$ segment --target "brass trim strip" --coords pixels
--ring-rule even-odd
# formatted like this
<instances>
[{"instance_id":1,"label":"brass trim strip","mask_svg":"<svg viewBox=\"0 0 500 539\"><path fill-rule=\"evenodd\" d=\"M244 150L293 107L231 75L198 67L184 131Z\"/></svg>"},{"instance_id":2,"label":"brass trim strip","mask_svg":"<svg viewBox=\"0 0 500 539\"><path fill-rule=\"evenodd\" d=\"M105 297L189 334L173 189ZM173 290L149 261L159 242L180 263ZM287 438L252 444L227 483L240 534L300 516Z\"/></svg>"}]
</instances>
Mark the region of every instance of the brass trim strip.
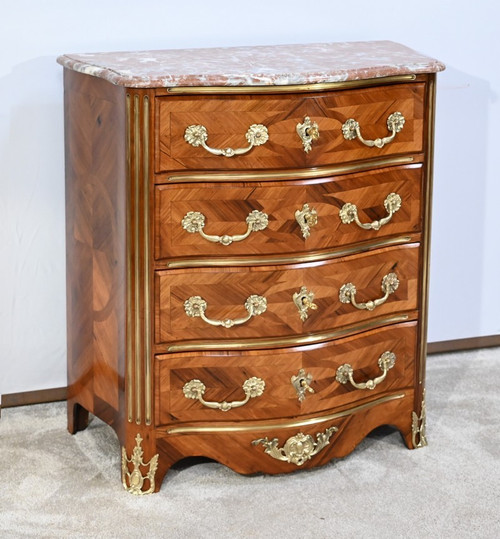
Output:
<instances>
[{"instance_id":1,"label":"brass trim strip","mask_svg":"<svg viewBox=\"0 0 500 539\"><path fill-rule=\"evenodd\" d=\"M344 256L356 254L368 251L372 249L403 244L413 241L411 235L369 242L359 245L359 244L344 248L321 252L316 252L293 256L286 255L282 256L279 255L266 257L245 257L203 258L174 260L167 263L167 268L172 269L182 268L231 266L290 264L299 264L303 263L324 261Z\"/></svg>"},{"instance_id":2,"label":"brass trim strip","mask_svg":"<svg viewBox=\"0 0 500 539\"><path fill-rule=\"evenodd\" d=\"M150 256L150 238L149 185L150 180L149 175L149 97L144 95L143 102L143 180L144 190L143 199L144 209L144 343L145 365L145 421L146 425L150 425L152 420L152 408L151 349L151 344L150 295L151 285Z\"/></svg>"},{"instance_id":3,"label":"brass trim strip","mask_svg":"<svg viewBox=\"0 0 500 539\"><path fill-rule=\"evenodd\" d=\"M355 324L338 329L324 332L307 334L302 336L265 338L253 339L246 339L227 341L218 340L194 341L169 345L165 353L192 351L215 350L233 350L260 349L276 347L303 346L332 340L336 338L367 330L373 327L382 326L403 322L409 320L409 314L402 314L375 319L359 324Z\"/></svg>"},{"instance_id":4,"label":"brass trim strip","mask_svg":"<svg viewBox=\"0 0 500 539\"><path fill-rule=\"evenodd\" d=\"M328 176L366 170L378 167L409 164L415 161L413 156L396 157L373 159L361 162L348 164L319 167L315 167L307 169L295 169L275 171L257 172L229 172L219 173L215 172L190 174L181 175L183 174L172 175L167 177L167 182L171 183L194 182L217 182L240 181L285 180L312 179Z\"/></svg>"},{"instance_id":5,"label":"brass trim strip","mask_svg":"<svg viewBox=\"0 0 500 539\"><path fill-rule=\"evenodd\" d=\"M126 94L126 100L127 152L127 199L126 232L127 236L126 269L126 300L127 304L126 323L126 376L127 398L127 416L130 423L133 421L133 379L132 375L133 363L132 324L132 266L131 262L132 242L132 226L131 219L130 190L132 185L131 154L131 139L130 135L131 117L131 101L130 94Z\"/></svg>"},{"instance_id":6,"label":"brass trim strip","mask_svg":"<svg viewBox=\"0 0 500 539\"><path fill-rule=\"evenodd\" d=\"M286 422L274 423L251 422L226 424L214 426L213 423L196 426L175 427L166 429L167 434L210 433L235 432L268 431L278 429L296 428L316 425L348 416L384 403L407 397L405 393L398 393L379 398L369 402L338 412L319 417L295 420Z\"/></svg>"},{"instance_id":7,"label":"brass trim strip","mask_svg":"<svg viewBox=\"0 0 500 539\"><path fill-rule=\"evenodd\" d=\"M433 178L434 136L435 98L436 94L435 81L437 76L434 75L429 77L428 86L427 146L426 151L426 179L425 184L426 188L424 206L424 213L423 248L422 274L421 303L420 308L421 314L420 333L419 384L423 386L425 375L427 348L428 301L429 287L430 259L430 236L432 216L431 212L432 202Z\"/></svg>"},{"instance_id":8,"label":"brass trim strip","mask_svg":"<svg viewBox=\"0 0 500 539\"><path fill-rule=\"evenodd\" d=\"M414 74L406 74L404 75L399 75L361 80L356 80L318 83L287 85L261 86L195 86L191 87L183 86L166 88L168 94L264 94L291 93L299 93L356 88L366 86L382 85L415 81L417 76Z\"/></svg>"},{"instance_id":9,"label":"brass trim strip","mask_svg":"<svg viewBox=\"0 0 500 539\"><path fill-rule=\"evenodd\" d=\"M140 424L142 412L141 401L142 385L140 356L141 358L141 327L140 304L140 259L139 250L140 240L139 236L140 220L139 211L140 189L140 119L139 115L140 111L139 95L135 93L134 98L134 179L135 183L134 188L134 204L135 208L134 223L135 259L134 275L135 280L135 363L136 409L135 420L136 424Z\"/></svg>"}]
</instances>

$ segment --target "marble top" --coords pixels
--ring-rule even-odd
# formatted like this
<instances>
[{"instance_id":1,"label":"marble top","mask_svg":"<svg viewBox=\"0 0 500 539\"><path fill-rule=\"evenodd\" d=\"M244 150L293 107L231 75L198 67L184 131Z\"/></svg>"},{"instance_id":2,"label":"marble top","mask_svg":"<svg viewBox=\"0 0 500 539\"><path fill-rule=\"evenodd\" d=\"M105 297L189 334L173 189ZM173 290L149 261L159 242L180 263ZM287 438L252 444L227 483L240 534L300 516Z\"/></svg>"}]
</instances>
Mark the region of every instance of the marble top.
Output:
<instances>
[{"instance_id":1,"label":"marble top","mask_svg":"<svg viewBox=\"0 0 500 539\"><path fill-rule=\"evenodd\" d=\"M389 41L356 42L263 46L124 52L112 52L62 55L56 60L63 66L78 72L102 78L114 84L134 88L145 88L187 86L258 86L304 84L336 82L374 78L405 74L438 72L444 69L443 64L402 45Z\"/></svg>"}]
</instances>

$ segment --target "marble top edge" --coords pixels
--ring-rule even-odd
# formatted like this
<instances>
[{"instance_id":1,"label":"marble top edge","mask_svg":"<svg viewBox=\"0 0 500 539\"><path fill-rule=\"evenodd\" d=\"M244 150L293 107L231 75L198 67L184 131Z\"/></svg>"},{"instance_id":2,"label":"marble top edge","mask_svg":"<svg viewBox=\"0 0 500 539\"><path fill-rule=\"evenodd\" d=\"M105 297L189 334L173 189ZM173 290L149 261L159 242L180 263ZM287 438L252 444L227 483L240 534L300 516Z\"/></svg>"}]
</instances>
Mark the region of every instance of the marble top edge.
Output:
<instances>
[{"instance_id":1,"label":"marble top edge","mask_svg":"<svg viewBox=\"0 0 500 539\"><path fill-rule=\"evenodd\" d=\"M266 86L326 83L368 79L407 74L430 73L441 71L445 68L441 62L421 54L405 46L389 41L367 41L362 42L328 43L262 46L226 47L191 49L176 49L149 51L136 51L72 54L62 55L56 60L64 67L82 73L102 78L114 84L134 88L146 88L188 86Z\"/></svg>"}]
</instances>

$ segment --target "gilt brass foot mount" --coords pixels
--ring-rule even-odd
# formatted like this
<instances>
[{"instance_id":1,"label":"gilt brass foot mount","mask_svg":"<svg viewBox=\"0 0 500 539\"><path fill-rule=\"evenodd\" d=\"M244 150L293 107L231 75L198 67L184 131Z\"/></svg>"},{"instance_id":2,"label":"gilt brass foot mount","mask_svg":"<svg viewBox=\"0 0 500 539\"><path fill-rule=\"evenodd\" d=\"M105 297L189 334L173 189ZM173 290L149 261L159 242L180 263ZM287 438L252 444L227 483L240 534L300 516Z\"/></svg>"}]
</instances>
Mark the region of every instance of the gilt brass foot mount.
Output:
<instances>
[{"instance_id":1,"label":"gilt brass foot mount","mask_svg":"<svg viewBox=\"0 0 500 539\"><path fill-rule=\"evenodd\" d=\"M419 417L415 411L412 412L412 443L414 448L419 448L427 446L428 444L426 436L426 416L425 393L424 389L420 415Z\"/></svg>"},{"instance_id":2,"label":"gilt brass foot mount","mask_svg":"<svg viewBox=\"0 0 500 539\"><path fill-rule=\"evenodd\" d=\"M143 459L144 452L141 446L143 439L138 433L135 439L136 445L133 450L130 459L127 456L125 447L122 447L122 484L126 491L135 495L146 495L154 492L155 488L155 474L158 467L158 454L154 455L149 462L145 463ZM149 482L149 489L143 490L146 482ZM140 468L146 468L147 472L144 476ZM130 471L129 464L133 465L132 471Z\"/></svg>"}]
</instances>

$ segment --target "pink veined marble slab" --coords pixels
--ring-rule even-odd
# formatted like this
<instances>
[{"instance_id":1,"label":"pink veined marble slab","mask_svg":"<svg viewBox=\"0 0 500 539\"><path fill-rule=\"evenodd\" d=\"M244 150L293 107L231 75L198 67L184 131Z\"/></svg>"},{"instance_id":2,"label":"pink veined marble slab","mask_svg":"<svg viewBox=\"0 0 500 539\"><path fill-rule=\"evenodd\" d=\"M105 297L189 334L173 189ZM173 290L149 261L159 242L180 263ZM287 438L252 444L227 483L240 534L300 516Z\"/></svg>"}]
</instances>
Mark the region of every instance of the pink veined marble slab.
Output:
<instances>
[{"instance_id":1,"label":"pink veined marble slab","mask_svg":"<svg viewBox=\"0 0 500 539\"><path fill-rule=\"evenodd\" d=\"M65 67L83 73L102 78L116 85L139 88L186 86L257 86L306 84L347 81L406 74L439 72L444 69L444 64L397 43L386 41L359 42L217 48L75 54L62 55L56 60Z\"/></svg>"}]
</instances>

